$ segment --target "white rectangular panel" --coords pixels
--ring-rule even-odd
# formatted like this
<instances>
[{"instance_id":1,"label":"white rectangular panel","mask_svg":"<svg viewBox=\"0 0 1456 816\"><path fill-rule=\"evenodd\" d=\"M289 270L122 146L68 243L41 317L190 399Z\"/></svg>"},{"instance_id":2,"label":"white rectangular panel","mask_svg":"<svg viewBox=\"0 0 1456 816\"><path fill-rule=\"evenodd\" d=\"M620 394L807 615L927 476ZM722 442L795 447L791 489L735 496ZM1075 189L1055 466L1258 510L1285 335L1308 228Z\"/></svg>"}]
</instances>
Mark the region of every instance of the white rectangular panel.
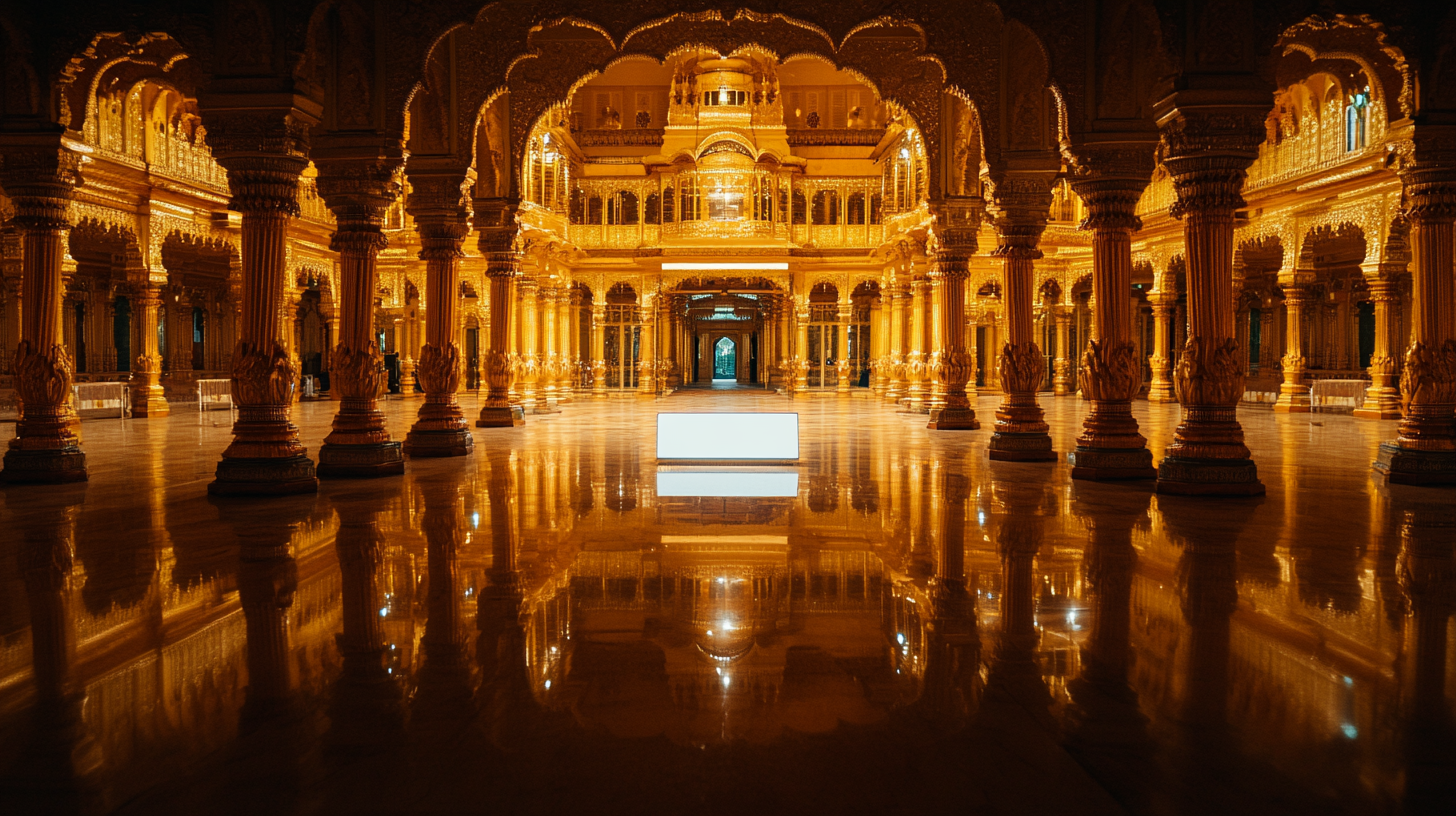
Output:
<instances>
[{"instance_id":1,"label":"white rectangular panel","mask_svg":"<svg viewBox=\"0 0 1456 816\"><path fill-rule=\"evenodd\" d=\"M797 461L799 457L798 413L662 413L658 415L657 442L657 460L662 461Z\"/></svg>"},{"instance_id":2,"label":"white rectangular panel","mask_svg":"<svg viewBox=\"0 0 1456 816\"><path fill-rule=\"evenodd\" d=\"M702 471L658 470L656 495L660 497L741 497L764 498L792 498L798 496L798 473L793 471Z\"/></svg>"}]
</instances>

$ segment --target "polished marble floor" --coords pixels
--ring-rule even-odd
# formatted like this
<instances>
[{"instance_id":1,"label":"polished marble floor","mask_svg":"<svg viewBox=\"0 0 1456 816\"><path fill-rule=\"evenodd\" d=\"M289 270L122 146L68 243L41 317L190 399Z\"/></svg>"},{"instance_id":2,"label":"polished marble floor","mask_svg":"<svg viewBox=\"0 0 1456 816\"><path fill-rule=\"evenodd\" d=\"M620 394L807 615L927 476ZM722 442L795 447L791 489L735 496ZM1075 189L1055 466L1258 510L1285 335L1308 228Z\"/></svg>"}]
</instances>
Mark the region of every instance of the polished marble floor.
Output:
<instances>
[{"instance_id":1,"label":"polished marble floor","mask_svg":"<svg viewBox=\"0 0 1456 816\"><path fill-rule=\"evenodd\" d=\"M0 490L0 813L918 813L933 809L1002 814L1456 813L1456 750L1450 726L1456 662L1449 624L1455 594L1453 492L1380 485L1368 465L1395 423L1247 410L1241 416L1268 495L1256 501L1155 497L1149 484L1073 484L1066 464L991 463L984 452L995 399L980 398L981 432L928 432L924 421L861 398L786 399L753 390L700 390L654 399L583 400L515 429L477 429L470 458L412 461L404 478L325 482L316 497L210 501L205 488L228 437L225 413L85 422L89 484ZM762 498L658 495L653 414L662 411L799 411L803 458L792 495ZM1044 397L1057 451L1071 450L1085 402ZM1170 441L1178 407L1134 406L1155 455ZM294 416L311 451L327 433L332 404L300 404ZM386 402L390 429L401 439L419 403Z\"/></svg>"}]
</instances>

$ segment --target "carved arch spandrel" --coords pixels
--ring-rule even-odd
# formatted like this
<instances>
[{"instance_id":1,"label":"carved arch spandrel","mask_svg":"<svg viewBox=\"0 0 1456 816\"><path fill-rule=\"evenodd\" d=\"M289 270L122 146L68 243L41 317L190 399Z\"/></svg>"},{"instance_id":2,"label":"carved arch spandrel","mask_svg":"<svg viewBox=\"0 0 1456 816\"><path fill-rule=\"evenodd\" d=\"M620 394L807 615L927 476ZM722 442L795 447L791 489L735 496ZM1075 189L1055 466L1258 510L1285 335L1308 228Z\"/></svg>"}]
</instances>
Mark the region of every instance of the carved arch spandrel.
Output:
<instances>
[{"instance_id":1,"label":"carved arch spandrel","mask_svg":"<svg viewBox=\"0 0 1456 816\"><path fill-rule=\"evenodd\" d=\"M933 154L939 153L941 93L948 89L974 104L979 111L988 146L1000 137L998 117L984 112L997 110L999 99L998 67L1002 56L1002 15L995 3L981 2L956 7L950 15L943 4L912 1L897 9L895 18L886 17L879 4L855 2L830 4L803 11L807 20L735 10L731 15L711 10L691 15L689 22L734 34L714 47L753 42L780 54L818 53L840 67L863 75L884 98L901 106L915 118ZM445 3L430 14L450 30L427 45L428 58L411 68L417 78L403 94L411 110L411 153L441 156L448 151L458 164L470 161L458 146L473 144L474 124L467 114L507 88L513 66L537 52L529 44L531 33L547 23L541 10L521 1L488 5L462 26L462 5ZM549 9L551 21L570 20L602 32L605 42L618 43L613 55L622 55L648 41L652 31L668 21L687 18L668 2L629 4L563 2ZM456 113L454 146L429 122L417 144L416 115L437 114L453 103ZM941 168L932 161L927 181L932 199L941 195ZM875 36L888 27L917 31L914 38ZM511 122L512 132L528 133L532 121ZM786 48L771 41L758 29L777 31ZM392 66L410 62L397 52L389 59ZM1055 119L1045 109L1039 116L1043 126ZM558 98L541 101L539 111L562 100ZM605 69L605 58L594 69ZM988 149L988 160L999 158Z\"/></svg>"}]
</instances>

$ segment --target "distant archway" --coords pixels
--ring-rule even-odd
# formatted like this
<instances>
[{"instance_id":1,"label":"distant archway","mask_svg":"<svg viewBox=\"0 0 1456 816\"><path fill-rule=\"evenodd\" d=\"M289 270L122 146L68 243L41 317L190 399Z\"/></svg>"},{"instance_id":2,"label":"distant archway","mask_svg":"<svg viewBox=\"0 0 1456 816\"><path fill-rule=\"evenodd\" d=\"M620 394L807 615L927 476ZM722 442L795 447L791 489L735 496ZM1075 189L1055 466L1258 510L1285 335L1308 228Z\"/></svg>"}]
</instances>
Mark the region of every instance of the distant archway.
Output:
<instances>
[{"instance_id":1,"label":"distant archway","mask_svg":"<svg viewBox=\"0 0 1456 816\"><path fill-rule=\"evenodd\" d=\"M713 380L737 380L737 344L733 339L727 336L722 336L714 345Z\"/></svg>"}]
</instances>

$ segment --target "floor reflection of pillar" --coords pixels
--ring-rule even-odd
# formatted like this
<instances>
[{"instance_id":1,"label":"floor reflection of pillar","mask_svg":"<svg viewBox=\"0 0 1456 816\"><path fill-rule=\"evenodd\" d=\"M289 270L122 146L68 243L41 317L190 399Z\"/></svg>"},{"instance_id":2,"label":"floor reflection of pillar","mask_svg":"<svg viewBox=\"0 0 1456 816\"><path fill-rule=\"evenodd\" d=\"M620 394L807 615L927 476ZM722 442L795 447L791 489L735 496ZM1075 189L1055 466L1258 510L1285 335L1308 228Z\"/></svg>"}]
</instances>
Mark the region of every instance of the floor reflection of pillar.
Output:
<instances>
[{"instance_id":1,"label":"floor reflection of pillar","mask_svg":"<svg viewBox=\"0 0 1456 816\"><path fill-rule=\"evenodd\" d=\"M421 525L426 541L428 586L426 599L427 617L421 642L422 660L412 705L412 727L436 724L457 729L465 726L474 710L473 693L473 673L469 658L462 618L461 600L464 596L459 565L460 546L463 542L462 521L464 516L461 474L450 473L443 478L415 482L424 499L424 512Z\"/></svg>"},{"instance_id":2,"label":"floor reflection of pillar","mask_svg":"<svg viewBox=\"0 0 1456 816\"><path fill-rule=\"evenodd\" d=\"M1133 529L1148 525L1149 495L1080 484L1073 488L1073 512L1088 524L1089 533L1082 564L1092 612L1091 630L1082 653L1082 672L1067 684L1072 699L1066 729L1068 751L1131 812L1145 812L1148 792L1156 786L1157 766L1147 718L1141 711L1138 695L1130 683L1132 594L1137 553L1132 544Z\"/></svg>"},{"instance_id":3,"label":"floor reflection of pillar","mask_svg":"<svg viewBox=\"0 0 1456 816\"><path fill-rule=\"evenodd\" d=\"M28 607L35 702L26 730L18 736L23 746L16 765L6 769L3 784L18 812L102 812L107 809L103 754L83 716L86 693L75 674L77 653L76 621L79 611L73 608L79 589L74 577L76 520L85 496L83 487L58 488L17 508L12 500L9 529L18 535L16 561L20 571Z\"/></svg>"},{"instance_id":4,"label":"floor reflection of pillar","mask_svg":"<svg viewBox=\"0 0 1456 816\"><path fill-rule=\"evenodd\" d=\"M405 715L404 694L387 663L388 649L379 612L387 606L383 582L383 572L386 544L380 517L392 497L388 492L359 491L331 494L329 500L338 513L340 522L335 541L340 571L342 632L335 639L342 658L342 669L335 683L328 708L330 724L327 740L332 747L349 751L372 750L397 742L403 730Z\"/></svg>"}]
</instances>

